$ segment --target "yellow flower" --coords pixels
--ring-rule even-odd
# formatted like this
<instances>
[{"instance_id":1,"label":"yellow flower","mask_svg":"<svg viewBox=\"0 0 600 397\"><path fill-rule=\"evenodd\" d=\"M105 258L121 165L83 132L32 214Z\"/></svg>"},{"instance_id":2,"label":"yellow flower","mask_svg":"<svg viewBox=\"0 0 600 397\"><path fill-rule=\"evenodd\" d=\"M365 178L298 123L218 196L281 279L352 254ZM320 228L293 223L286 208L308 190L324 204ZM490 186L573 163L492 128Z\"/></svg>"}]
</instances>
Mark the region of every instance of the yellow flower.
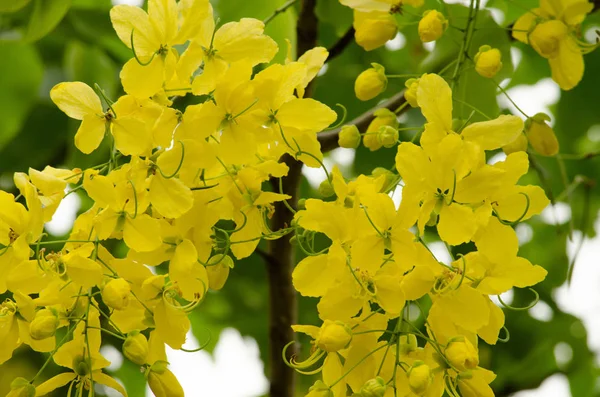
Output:
<instances>
[{"instance_id":1,"label":"yellow flower","mask_svg":"<svg viewBox=\"0 0 600 397\"><path fill-rule=\"evenodd\" d=\"M121 71L120 75L124 90L129 94L141 98L151 97L163 88L163 83L173 75L177 58L176 52L172 47L177 44L182 44L186 41L178 37L178 12L176 0L150 0L148 6L148 13L138 7L127 5L118 5L112 8L110 14L112 24L118 36L125 45L135 51L133 57L126 63Z\"/></svg>"},{"instance_id":2,"label":"yellow flower","mask_svg":"<svg viewBox=\"0 0 600 397\"><path fill-rule=\"evenodd\" d=\"M106 126L110 121L113 115L103 112L101 101L92 88L81 82L72 82L68 83L60 83L53 87L50 93L51 100L65 113L70 117L79 120L83 120L75 136L75 146L84 153L89 154L98 147L103 139L106 130Z\"/></svg>"},{"instance_id":3,"label":"yellow flower","mask_svg":"<svg viewBox=\"0 0 600 397\"><path fill-rule=\"evenodd\" d=\"M73 333L73 339L63 344L52 356L56 364L71 369L71 372L65 372L57 375L36 387L36 396L43 396L65 385L72 384L74 390L82 395L84 390L91 388L91 382L102 384L118 391L123 396L127 397L127 393L120 383L101 371L110 364L99 352L101 342L99 313L94 306L89 306L87 321L88 328L84 322L80 320Z\"/></svg>"},{"instance_id":4,"label":"yellow flower","mask_svg":"<svg viewBox=\"0 0 600 397\"><path fill-rule=\"evenodd\" d=\"M213 35L207 36L199 40L193 40L186 51L189 57L195 59L195 67L192 72L204 61L203 73L194 78L192 85L192 92L196 95L202 95L207 94L214 90L220 82L226 80L225 73L232 64L243 61L252 67L260 63L269 62L277 52L278 47L275 41L264 33L264 22L251 18L243 18L238 22L232 22L222 25Z\"/></svg>"},{"instance_id":5,"label":"yellow flower","mask_svg":"<svg viewBox=\"0 0 600 397\"><path fill-rule=\"evenodd\" d=\"M387 78L385 75L385 71L384 67L376 63L372 63L372 67L362 72L356 79L354 88L357 98L363 101L366 101L374 98L386 90L387 82Z\"/></svg>"},{"instance_id":6,"label":"yellow flower","mask_svg":"<svg viewBox=\"0 0 600 397\"><path fill-rule=\"evenodd\" d=\"M440 38L443 34L448 24L446 19L443 14L436 10L428 10L424 12L423 16L419 22L418 27L418 31L420 39L423 43L434 41Z\"/></svg>"},{"instance_id":7,"label":"yellow flower","mask_svg":"<svg viewBox=\"0 0 600 397\"><path fill-rule=\"evenodd\" d=\"M590 52L595 49L596 45L584 43L578 39L581 24L586 16L593 8L593 4L585 0L578 0L571 2L563 0L554 2L540 1L540 7L529 11L524 14L514 23L512 36L522 42L530 45L542 56L548 59L552 73L552 78L564 90L569 90L573 88L581 81L584 71L584 65L583 54Z\"/></svg>"},{"instance_id":8,"label":"yellow flower","mask_svg":"<svg viewBox=\"0 0 600 397\"><path fill-rule=\"evenodd\" d=\"M485 45L480 47L478 52L475 56L474 60L477 73L484 77L491 78L495 76L500 70L502 68L501 55L500 51L496 48L492 48L489 46Z\"/></svg>"},{"instance_id":9,"label":"yellow flower","mask_svg":"<svg viewBox=\"0 0 600 397\"><path fill-rule=\"evenodd\" d=\"M518 152L521 151L523 152L527 150L528 144L528 140L526 135L522 133L523 134L519 134L517 138L512 142L502 147L503 152L508 155L512 153Z\"/></svg>"}]
</instances>

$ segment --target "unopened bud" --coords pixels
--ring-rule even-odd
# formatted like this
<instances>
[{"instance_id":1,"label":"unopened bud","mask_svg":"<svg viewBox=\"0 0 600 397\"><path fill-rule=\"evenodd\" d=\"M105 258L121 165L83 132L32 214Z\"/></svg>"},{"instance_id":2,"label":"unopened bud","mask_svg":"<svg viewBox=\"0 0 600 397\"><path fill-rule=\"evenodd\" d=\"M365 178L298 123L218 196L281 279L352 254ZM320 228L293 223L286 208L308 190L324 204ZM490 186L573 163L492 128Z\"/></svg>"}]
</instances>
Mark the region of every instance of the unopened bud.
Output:
<instances>
[{"instance_id":1,"label":"unopened bud","mask_svg":"<svg viewBox=\"0 0 600 397\"><path fill-rule=\"evenodd\" d=\"M381 65L376 63L372 63L372 67L362 72L357 78L355 82L355 93L358 99L365 101L375 98L385 90L387 86L387 78L385 75L385 68Z\"/></svg>"},{"instance_id":2,"label":"unopened bud","mask_svg":"<svg viewBox=\"0 0 600 397\"><path fill-rule=\"evenodd\" d=\"M369 125L365 134L363 137L363 145L372 151L379 150L383 146L378 137L379 129L383 126L389 126L395 128L399 125L396 114L387 108L379 108L374 113L374 118Z\"/></svg>"},{"instance_id":3,"label":"unopened bud","mask_svg":"<svg viewBox=\"0 0 600 397\"><path fill-rule=\"evenodd\" d=\"M440 38L443 34L448 24L446 19L443 14L436 10L426 10L419 22L418 27L418 31L420 39L423 43L434 41Z\"/></svg>"},{"instance_id":4,"label":"unopened bud","mask_svg":"<svg viewBox=\"0 0 600 397\"><path fill-rule=\"evenodd\" d=\"M405 98L411 107L415 108L418 107L417 96L417 92L419 84L419 79L412 78L405 81L405 85L406 89L404 93Z\"/></svg>"},{"instance_id":5,"label":"unopened bud","mask_svg":"<svg viewBox=\"0 0 600 397\"><path fill-rule=\"evenodd\" d=\"M35 387L28 381L22 377L18 377L13 380L10 385L10 390L6 396L7 397L35 397L36 391Z\"/></svg>"},{"instance_id":6,"label":"unopened bud","mask_svg":"<svg viewBox=\"0 0 600 397\"><path fill-rule=\"evenodd\" d=\"M334 397L333 393L330 388L321 381L317 380L309 389L309 390L308 394L304 397Z\"/></svg>"},{"instance_id":7,"label":"unopened bud","mask_svg":"<svg viewBox=\"0 0 600 397\"><path fill-rule=\"evenodd\" d=\"M146 364L146 360L149 352L149 347L147 338L142 334L138 331L133 331L128 334L123 346L122 350L124 355L131 361L136 364L141 365Z\"/></svg>"},{"instance_id":8,"label":"unopened bud","mask_svg":"<svg viewBox=\"0 0 600 397\"><path fill-rule=\"evenodd\" d=\"M484 77L488 78L492 78L500 71L502 67L501 56L501 52L496 48L492 48L488 45L484 45L479 48L479 52L475 56L474 60L477 73Z\"/></svg>"},{"instance_id":9,"label":"unopened bud","mask_svg":"<svg viewBox=\"0 0 600 397\"><path fill-rule=\"evenodd\" d=\"M397 33L397 22L393 15L389 13L369 13L354 11L354 17L355 39L356 43L362 47L367 51L371 51L382 46L388 41L394 38Z\"/></svg>"},{"instance_id":10,"label":"unopened bud","mask_svg":"<svg viewBox=\"0 0 600 397\"><path fill-rule=\"evenodd\" d=\"M418 346L417 337L413 334L404 334L399 337L399 341L400 345L399 347L401 355L405 355L417 350Z\"/></svg>"},{"instance_id":11,"label":"unopened bud","mask_svg":"<svg viewBox=\"0 0 600 397\"><path fill-rule=\"evenodd\" d=\"M462 337L458 337L448 343L444 353L449 362L457 369L462 372L467 370L476 368L479 364L479 360L477 351L471 342L466 338Z\"/></svg>"},{"instance_id":12,"label":"unopened bud","mask_svg":"<svg viewBox=\"0 0 600 397\"><path fill-rule=\"evenodd\" d=\"M352 331L347 325L340 321L325 320L319 331L319 334L316 341L316 345L321 349L328 352L336 352L345 348L348 346L352 339Z\"/></svg>"},{"instance_id":13,"label":"unopened bud","mask_svg":"<svg viewBox=\"0 0 600 397\"><path fill-rule=\"evenodd\" d=\"M104 302L107 306L116 310L122 310L126 308L129 303L129 299L131 288L129 284L126 280L122 278L113 279L107 283L102 291L102 297Z\"/></svg>"},{"instance_id":14,"label":"unopened bud","mask_svg":"<svg viewBox=\"0 0 600 397\"><path fill-rule=\"evenodd\" d=\"M330 197L334 195L335 191L333 186L331 182L327 179L324 179L319 186L318 190L322 197Z\"/></svg>"},{"instance_id":15,"label":"unopened bud","mask_svg":"<svg viewBox=\"0 0 600 397\"><path fill-rule=\"evenodd\" d=\"M394 147L397 143L399 138L399 134L397 129L393 127L389 126L383 126L378 129L377 137L379 141L384 147L389 148Z\"/></svg>"},{"instance_id":16,"label":"unopened bud","mask_svg":"<svg viewBox=\"0 0 600 397\"><path fill-rule=\"evenodd\" d=\"M408 373L408 381L410 389L417 395L423 395L428 389L432 382L432 376L431 371L429 366L421 361L415 361Z\"/></svg>"},{"instance_id":17,"label":"unopened bud","mask_svg":"<svg viewBox=\"0 0 600 397\"><path fill-rule=\"evenodd\" d=\"M534 150L541 155L546 156L552 156L558 153L559 149L559 143L553 130L546 122L549 118L548 116L542 113L538 113L533 117L528 119L525 124L525 131L529 142Z\"/></svg>"},{"instance_id":18,"label":"unopened bud","mask_svg":"<svg viewBox=\"0 0 600 397\"><path fill-rule=\"evenodd\" d=\"M360 133L356 125L345 125L341 127L341 129L338 138L338 143L340 147L347 148L356 148L360 145L361 137Z\"/></svg>"},{"instance_id":19,"label":"unopened bud","mask_svg":"<svg viewBox=\"0 0 600 397\"><path fill-rule=\"evenodd\" d=\"M36 340L40 340L48 338L54 336L59 325L59 320L55 312L49 309L42 309L37 311L34 318L30 323L29 332L32 339Z\"/></svg>"},{"instance_id":20,"label":"unopened bud","mask_svg":"<svg viewBox=\"0 0 600 397\"><path fill-rule=\"evenodd\" d=\"M175 376L169 369L165 368L155 369L153 365L147 376L148 385L156 397L184 397L184 390Z\"/></svg>"},{"instance_id":21,"label":"unopened bud","mask_svg":"<svg viewBox=\"0 0 600 397\"><path fill-rule=\"evenodd\" d=\"M384 379L378 376L378 377L368 380L362 387L359 394L362 397L383 397L385 393L386 389L386 384Z\"/></svg>"}]
</instances>

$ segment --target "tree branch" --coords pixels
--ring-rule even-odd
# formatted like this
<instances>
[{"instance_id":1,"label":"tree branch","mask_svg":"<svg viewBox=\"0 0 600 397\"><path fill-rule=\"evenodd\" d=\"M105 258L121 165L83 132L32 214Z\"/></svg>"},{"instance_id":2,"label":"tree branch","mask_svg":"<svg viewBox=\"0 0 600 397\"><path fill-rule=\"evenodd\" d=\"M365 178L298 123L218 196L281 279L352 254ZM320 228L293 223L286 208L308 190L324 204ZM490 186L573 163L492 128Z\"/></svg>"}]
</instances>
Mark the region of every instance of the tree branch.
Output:
<instances>
[{"instance_id":1,"label":"tree branch","mask_svg":"<svg viewBox=\"0 0 600 397\"><path fill-rule=\"evenodd\" d=\"M374 118L373 113L378 109L383 108L387 108L393 111L404 103L406 102L403 90L392 97L349 122L345 124L348 125L355 124L360 132L364 134L370 123ZM323 153L330 151L338 147L338 138L341 127L336 128L336 129L318 134L318 139L321 145L321 149ZM402 110L408 109L407 107Z\"/></svg>"},{"instance_id":2,"label":"tree branch","mask_svg":"<svg viewBox=\"0 0 600 397\"><path fill-rule=\"evenodd\" d=\"M261 254L266 261L270 295L270 323L269 327L270 351L270 397L293 397L295 393L295 371L284 363L281 356L284 346L296 338L291 326L297 323L297 300L291 277L295 264L295 250L289 235L279 239L270 241L268 248L268 255ZM316 46L318 22L315 12L316 0L302 0L301 8L297 25L297 57ZM293 208L297 207L301 177L302 163L296 160L291 156L286 154L282 158L283 162L289 167L288 175L282 181L282 192L291 196L287 203ZM281 201L275 204L275 210L272 221L272 229L277 230L287 227L291 222L293 215ZM296 353L296 346L292 346L287 351L288 360ZM271 178L271 184L276 192L279 186L278 178ZM305 97L311 96L312 91L312 84L306 88Z\"/></svg>"},{"instance_id":3,"label":"tree branch","mask_svg":"<svg viewBox=\"0 0 600 397\"><path fill-rule=\"evenodd\" d=\"M355 31L353 27L350 27L346 33L332 46L328 49L329 55L327 60L328 62L338 56L342 54L345 49L353 40L354 35Z\"/></svg>"}]
</instances>

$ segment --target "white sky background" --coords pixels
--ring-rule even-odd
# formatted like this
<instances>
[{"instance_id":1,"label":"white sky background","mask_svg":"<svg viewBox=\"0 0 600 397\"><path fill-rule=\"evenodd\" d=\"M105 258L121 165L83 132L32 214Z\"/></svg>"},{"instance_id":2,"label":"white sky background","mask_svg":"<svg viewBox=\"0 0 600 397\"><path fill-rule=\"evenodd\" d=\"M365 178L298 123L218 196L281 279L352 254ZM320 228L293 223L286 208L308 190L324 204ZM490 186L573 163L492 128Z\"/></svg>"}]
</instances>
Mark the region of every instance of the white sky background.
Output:
<instances>
[{"instance_id":1,"label":"white sky background","mask_svg":"<svg viewBox=\"0 0 600 397\"><path fill-rule=\"evenodd\" d=\"M172 370L180 381L187 395L204 395L224 397L256 397L268 392L268 382L264 375L264 366L260 359L258 345L254 339L241 336L237 330L228 327L220 334L218 343L212 355L204 351L193 353L169 350L168 355ZM600 290L600 267L597 260L600 256L600 234L592 240L586 239L576 264L571 286L564 285L555 290L555 298L561 309L582 319L587 329L589 346L597 353L600 360ZM532 86L517 86L508 91L515 102L529 115L544 111L552 116L548 108L560 98L560 89L549 79L545 79ZM66 234L70 229L81 202L76 194L70 194L60 205L52 220L46 226L49 232L56 234ZM537 390L515 393L513 397L570 397L567 378L563 375L555 375L545 380ZM336 163L345 174L354 160L354 151L347 149L335 149L324 163L329 169ZM548 210L541 216L546 223L567 222L570 217L569 207L560 206L552 213ZM304 167L303 173L315 188L325 177L322 170ZM552 310L547 306L539 305L529 311L529 315L547 322L552 316ZM122 363L122 357L116 348L103 348L103 352L113 363L111 369L116 370ZM532 229L527 225L519 225L517 232L522 244L532 238ZM400 50L405 44L405 37L400 34L385 46L390 51ZM431 248L440 261L448 261L449 257L443 245L433 243ZM555 352L559 361L569 359L569 346L557 346ZM581 237L581 233L576 233L573 241L568 244L567 251L571 258ZM519 114L502 94L498 96L499 103L511 109L514 114ZM139 5L142 0L113 0L113 4L124 4ZM190 332L186 348L198 347L198 342ZM513 50L513 63L517 64L520 60L519 50ZM399 203L401 192L397 191L393 196L395 203ZM494 17L499 22L503 17L502 12L494 12ZM595 224L596 231L600 233L600 221ZM510 294L506 294L506 302L511 300ZM464 0L452 0L451 2L464 2ZM146 395L150 397L152 393L148 390Z\"/></svg>"}]
</instances>

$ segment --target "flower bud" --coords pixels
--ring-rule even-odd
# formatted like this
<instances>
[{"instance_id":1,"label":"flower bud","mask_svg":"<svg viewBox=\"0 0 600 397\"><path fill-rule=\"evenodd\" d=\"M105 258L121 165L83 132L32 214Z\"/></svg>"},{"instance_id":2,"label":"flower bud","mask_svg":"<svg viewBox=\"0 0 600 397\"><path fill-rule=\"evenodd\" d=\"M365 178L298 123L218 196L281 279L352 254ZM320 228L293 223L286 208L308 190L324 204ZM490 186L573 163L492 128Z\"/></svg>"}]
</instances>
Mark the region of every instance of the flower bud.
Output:
<instances>
[{"instance_id":1,"label":"flower bud","mask_svg":"<svg viewBox=\"0 0 600 397\"><path fill-rule=\"evenodd\" d=\"M506 155L517 152L522 151L526 151L527 149L528 144L528 140L525 134L521 133L514 141L502 147L502 149Z\"/></svg>"},{"instance_id":2,"label":"flower bud","mask_svg":"<svg viewBox=\"0 0 600 397\"><path fill-rule=\"evenodd\" d=\"M368 380L362 387L359 394L362 397L383 397L385 393L386 389L386 385L384 379L378 376L378 377Z\"/></svg>"},{"instance_id":3,"label":"flower bud","mask_svg":"<svg viewBox=\"0 0 600 397\"><path fill-rule=\"evenodd\" d=\"M329 387L324 384L321 380L317 380L309 389L309 390L308 394L304 397L334 397L333 393Z\"/></svg>"},{"instance_id":4,"label":"flower bud","mask_svg":"<svg viewBox=\"0 0 600 397\"><path fill-rule=\"evenodd\" d=\"M568 28L562 21L556 20L548 20L550 21L543 22L537 25L529 35L529 41L531 45L541 56L549 59L557 57L558 55L560 41L566 37L568 33Z\"/></svg>"},{"instance_id":5,"label":"flower bud","mask_svg":"<svg viewBox=\"0 0 600 397\"><path fill-rule=\"evenodd\" d=\"M316 345L321 349L328 352L336 352L345 348L346 348L352 339L352 331L347 325L342 322L338 321L325 320L319 331L319 334L316 340Z\"/></svg>"},{"instance_id":6,"label":"flower bud","mask_svg":"<svg viewBox=\"0 0 600 397\"><path fill-rule=\"evenodd\" d=\"M107 306L116 310L123 310L128 306L129 302L129 298L131 290L129 283L123 278L119 278L117 279L113 279L107 283L102 291L102 297L104 302Z\"/></svg>"},{"instance_id":7,"label":"flower bud","mask_svg":"<svg viewBox=\"0 0 600 397\"><path fill-rule=\"evenodd\" d=\"M458 337L449 342L445 350L445 355L449 362L459 371L465 371L476 368L479 363L478 352L469 340L463 337Z\"/></svg>"},{"instance_id":8,"label":"flower bud","mask_svg":"<svg viewBox=\"0 0 600 397\"><path fill-rule=\"evenodd\" d=\"M155 397L184 397L184 392L182 387L173 373L168 368L155 368L154 364L148 373L147 378L148 384Z\"/></svg>"},{"instance_id":9,"label":"flower bud","mask_svg":"<svg viewBox=\"0 0 600 397\"><path fill-rule=\"evenodd\" d=\"M338 143L340 147L347 148L357 148L360 144L361 140L361 136L359 131L356 125L345 125L341 127L341 129L338 138Z\"/></svg>"},{"instance_id":10,"label":"flower bud","mask_svg":"<svg viewBox=\"0 0 600 397\"><path fill-rule=\"evenodd\" d=\"M419 22L418 27L418 31L420 39L423 43L434 41L440 38L443 34L448 24L446 19L443 14L436 10L428 10L424 12L423 16Z\"/></svg>"},{"instance_id":11,"label":"flower bud","mask_svg":"<svg viewBox=\"0 0 600 397\"><path fill-rule=\"evenodd\" d=\"M327 179L324 179L319 186L318 190L321 196L324 197L330 197L334 195L335 191L333 186L331 182Z\"/></svg>"},{"instance_id":12,"label":"flower bud","mask_svg":"<svg viewBox=\"0 0 600 397\"><path fill-rule=\"evenodd\" d=\"M59 320L55 312L49 309L42 309L37 311L34 318L30 323L29 332L32 339L36 340L40 340L48 338L54 336L59 325Z\"/></svg>"},{"instance_id":13,"label":"flower bud","mask_svg":"<svg viewBox=\"0 0 600 397\"><path fill-rule=\"evenodd\" d=\"M397 128L399 124L395 113L386 108L379 108L374 113L375 118L371 122L363 138L363 145L373 152L379 149L383 146L378 137L378 132L381 126L389 126Z\"/></svg>"},{"instance_id":14,"label":"flower bud","mask_svg":"<svg viewBox=\"0 0 600 397\"><path fill-rule=\"evenodd\" d=\"M475 68L478 74L484 77L488 78L492 78L499 72L502 67L501 56L501 52L496 48L492 48L488 45L484 45L479 48L479 52L476 54L474 59L475 63Z\"/></svg>"},{"instance_id":15,"label":"flower bud","mask_svg":"<svg viewBox=\"0 0 600 397\"><path fill-rule=\"evenodd\" d=\"M18 377L13 380L10 385L10 390L6 396L7 397L35 397L36 391L35 387L28 381L22 377Z\"/></svg>"},{"instance_id":16,"label":"flower bud","mask_svg":"<svg viewBox=\"0 0 600 397\"><path fill-rule=\"evenodd\" d=\"M385 177L385 181L383 185L381 187L380 192L385 192L396 179L396 175L394 173L387 169L382 167L375 167L372 172L372 176L376 178L383 176Z\"/></svg>"},{"instance_id":17,"label":"flower bud","mask_svg":"<svg viewBox=\"0 0 600 397\"><path fill-rule=\"evenodd\" d=\"M411 78L405 81L405 85L406 89L404 93L405 98L411 107L415 108L419 106L417 100L417 92L419 84L419 79Z\"/></svg>"},{"instance_id":18,"label":"flower bud","mask_svg":"<svg viewBox=\"0 0 600 397\"><path fill-rule=\"evenodd\" d=\"M397 129L393 127L389 126L381 126L378 131L377 136L378 140L384 147L389 148L393 147L396 145L399 138L399 134Z\"/></svg>"},{"instance_id":19,"label":"flower bud","mask_svg":"<svg viewBox=\"0 0 600 397\"><path fill-rule=\"evenodd\" d=\"M399 337L399 341L400 345L399 347L401 355L405 355L417 350L418 346L417 339L415 335L413 334L404 334Z\"/></svg>"},{"instance_id":20,"label":"flower bud","mask_svg":"<svg viewBox=\"0 0 600 397\"><path fill-rule=\"evenodd\" d=\"M301 210L306 209L306 199L302 198L303 199L299 199L297 205L298 210ZM294 226L293 223L292 226Z\"/></svg>"},{"instance_id":21,"label":"flower bud","mask_svg":"<svg viewBox=\"0 0 600 397\"><path fill-rule=\"evenodd\" d=\"M149 352L149 346L147 338L142 334L138 331L131 331L127 336L122 348L123 354L131 361L136 364L141 365L146 364L146 360Z\"/></svg>"},{"instance_id":22,"label":"flower bud","mask_svg":"<svg viewBox=\"0 0 600 397\"><path fill-rule=\"evenodd\" d=\"M394 38L397 33L397 23L395 18L390 13L384 12L364 12L354 11L355 42L368 52L382 46L388 41Z\"/></svg>"},{"instance_id":23,"label":"flower bud","mask_svg":"<svg viewBox=\"0 0 600 397\"><path fill-rule=\"evenodd\" d=\"M525 127L525 131L529 142L534 150L541 155L546 156L552 156L558 153L559 149L559 143L553 129L545 122L550 119L548 116L542 113L538 113L533 117L526 120Z\"/></svg>"},{"instance_id":24,"label":"flower bud","mask_svg":"<svg viewBox=\"0 0 600 397\"><path fill-rule=\"evenodd\" d=\"M232 258L228 255L217 254L211 257L208 261L209 266L206 267L209 283L209 287L214 290L220 290L224 285L228 277L231 268L233 268L233 262Z\"/></svg>"},{"instance_id":25,"label":"flower bud","mask_svg":"<svg viewBox=\"0 0 600 397\"><path fill-rule=\"evenodd\" d=\"M432 382L432 376L431 371L429 366L421 361L415 361L408 373L408 380L409 386L413 393L419 395L423 395L428 389Z\"/></svg>"},{"instance_id":26,"label":"flower bud","mask_svg":"<svg viewBox=\"0 0 600 397\"><path fill-rule=\"evenodd\" d=\"M358 99L365 101L375 98L385 90L387 86L387 78L385 75L385 70L383 66L376 63L372 63L372 67L362 72L357 78L355 82L355 93Z\"/></svg>"}]
</instances>

